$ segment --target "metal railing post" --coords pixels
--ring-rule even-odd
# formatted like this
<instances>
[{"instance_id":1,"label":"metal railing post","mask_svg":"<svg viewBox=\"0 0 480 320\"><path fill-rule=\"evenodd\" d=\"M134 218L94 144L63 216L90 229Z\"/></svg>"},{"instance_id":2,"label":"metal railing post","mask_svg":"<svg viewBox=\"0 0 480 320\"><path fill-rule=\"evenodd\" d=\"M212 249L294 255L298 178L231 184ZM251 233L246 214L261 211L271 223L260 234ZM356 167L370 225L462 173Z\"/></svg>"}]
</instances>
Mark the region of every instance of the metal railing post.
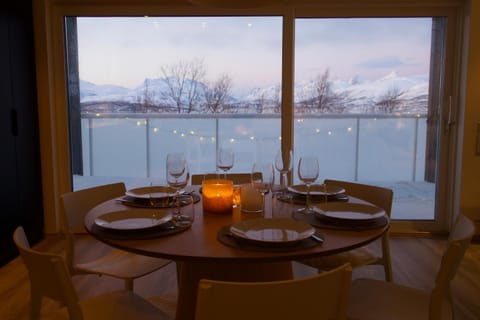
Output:
<instances>
[{"instance_id":1,"label":"metal railing post","mask_svg":"<svg viewBox=\"0 0 480 320\"><path fill-rule=\"evenodd\" d=\"M416 160L418 149L418 144L419 118L417 118L419 117L415 118L414 135L414 142L413 155L412 182L416 181Z\"/></svg>"},{"instance_id":2,"label":"metal railing post","mask_svg":"<svg viewBox=\"0 0 480 320\"><path fill-rule=\"evenodd\" d=\"M354 181L358 181L358 173L359 167L358 169L359 157L359 143L360 123L360 117L358 116L356 116L356 132L355 151L355 159L354 164L355 168L354 169Z\"/></svg>"}]
</instances>

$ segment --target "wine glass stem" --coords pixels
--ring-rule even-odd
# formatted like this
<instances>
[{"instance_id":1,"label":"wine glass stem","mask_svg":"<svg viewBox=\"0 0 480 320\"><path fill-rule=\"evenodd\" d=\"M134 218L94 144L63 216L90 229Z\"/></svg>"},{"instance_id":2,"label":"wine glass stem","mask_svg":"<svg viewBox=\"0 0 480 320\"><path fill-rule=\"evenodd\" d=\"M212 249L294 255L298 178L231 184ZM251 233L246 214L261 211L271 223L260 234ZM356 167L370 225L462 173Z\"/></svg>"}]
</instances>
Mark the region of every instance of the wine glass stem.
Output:
<instances>
[{"instance_id":1,"label":"wine glass stem","mask_svg":"<svg viewBox=\"0 0 480 320\"><path fill-rule=\"evenodd\" d=\"M307 190L306 201L306 211L309 212L310 210L310 185L308 182L306 185Z\"/></svg>"},{"instance_id":2,"label":"wine glass stem","mask_svg":"<svg viewBox=\"0 0 480 320\"><path fill-rule=\"evenodd\" d=\"M281 182L282 196L285 198L287 190L287 183L286 183L288 178L287 176L287 172L282 172L281 178Z\"/></svg>"},{"instance_id":3,"label":"wine glass stem","mask_svg":"<svg viewBox=\"0 0 480 320\"><path fill-rule=\"evenodd\" d=\"M263 217L265 217L265 212L266 214L265 209L265 193L262 193L262 207Z\"/></svg>"},{"instance_id":4,"label":"wine glass stem","mask_svg":"<svg viewBox=\"0 0 480 320\"><path fill-rule=\"evenodd\" d=\"M180 190L177 186L176 191L176 209L174 213L176 215L180 215Z\"/></svg>"}]
</instances>

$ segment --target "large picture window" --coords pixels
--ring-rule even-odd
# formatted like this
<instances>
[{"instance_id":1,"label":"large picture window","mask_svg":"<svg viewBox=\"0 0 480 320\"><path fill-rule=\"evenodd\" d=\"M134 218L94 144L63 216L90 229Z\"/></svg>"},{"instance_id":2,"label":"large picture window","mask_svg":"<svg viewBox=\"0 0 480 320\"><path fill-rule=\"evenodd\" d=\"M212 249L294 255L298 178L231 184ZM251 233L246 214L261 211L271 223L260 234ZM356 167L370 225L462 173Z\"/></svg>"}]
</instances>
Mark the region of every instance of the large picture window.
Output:
<instances>
[{"instance_id":1,"label":"large picture window","mask_svg":"<svg viewBox=\"0 0 480 320\"><path fill-rule=\"evenodd\" d=\"M285 16L246 16L86 17L78 16L65 19L67 51L72 177L74 189L112 181L125 181L130 188L152 180L165 179L165 159L167 152L185 152L192 174L215 172L215 155L219 147L227 145L235 150L235 162L231 172L250 172L252 163L260 159L273 161L276 151L285 143L294 150L295 164L299 156L312 153L320 158L320 182L327 177L387 186L395 190L393 218L397 220L434 220L436 216L440 138L437 121L426 121L439 112L443 73L431 73L432 60L443 65L442 47L446 18L431 17L365 18L293 18L294 35L284 34ZM292 105L283 101L286 75L293 85ZM292 57L293 72L285 75L285 57ZM285 124L293 133L293 140L285 137ZM292 183L299 183L294 169ZM293 48L292 52L284 52L285 48Z\"/></svg>"}]
</instances>

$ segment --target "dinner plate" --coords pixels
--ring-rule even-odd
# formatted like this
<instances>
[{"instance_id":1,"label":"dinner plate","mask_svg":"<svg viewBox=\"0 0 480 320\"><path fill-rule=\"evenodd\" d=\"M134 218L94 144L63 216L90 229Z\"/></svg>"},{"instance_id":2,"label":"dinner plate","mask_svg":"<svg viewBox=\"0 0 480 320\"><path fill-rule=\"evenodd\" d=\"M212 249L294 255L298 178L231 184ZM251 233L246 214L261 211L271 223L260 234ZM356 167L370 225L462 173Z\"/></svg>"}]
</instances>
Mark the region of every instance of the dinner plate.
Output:
<instances>
[{"instance_id":1,"label":"dinner plate","mask_svg":"<svg viewBox=\"0 0 480 320\"><path fill-rule=\"evenodd\" d=\"M333 196L345 193L345 189L341 187L333 185L322 185L316 184L310 186L310 195L315 196ZM307 195L307 189L306 185L295 185L287 187L289 188L287 189L291 192L302 195Z\"/></svg>"},{"instance_id":2,"label":"dinner plate","mask_svg":"<svg viewBox=\"0 0 480 320\"><path fill-rule=\"evenodd\" d=\"M310 237L315 233L315 229L309 224L291 219L282 219L278 218L270 219L258 218L260 219L254 219L244 220L232 225L230 228L230 232L235 236L247 240L268 243L290 243L300 241Z\"/></svg>"},{"instance_id":3,"label":"dinner plate","mask_svg":"<svg viewBox=\"0 0 480 320\"><path fill-rule=\"evenodd\" d=\"M339 220L352 221L369 221L377 219L382 217L386 214L384 210L376 206L365 204L355 203L333 202L321 204L317 207L316 206L315 215L320 218L327 218Z\"/></svg>"},{"instance_id":4,"label":"dinner plate","mask_svg":"<svg viewBox=\"0 0 480 320\"><path fill-rule=\"evenodd\" d=\"M106 229L115 230L140 230L155 227L163 224L171 220L171 214L158 210L131 210L111 212L100 215L93 221L96 225Z\"/></svg>"},{"instance_id":5,"label":"dinner plate","mask_svg":"<svg viewBox=\"0 0 480 320\"><path fill-rule=\"evenodd\" d=\"M147 187L142 187L129 190L125 192L125 195L135 198L145 199L170 197L175 195L175 189L167 186L145 186Z\"/></svg>"}]
</instances>

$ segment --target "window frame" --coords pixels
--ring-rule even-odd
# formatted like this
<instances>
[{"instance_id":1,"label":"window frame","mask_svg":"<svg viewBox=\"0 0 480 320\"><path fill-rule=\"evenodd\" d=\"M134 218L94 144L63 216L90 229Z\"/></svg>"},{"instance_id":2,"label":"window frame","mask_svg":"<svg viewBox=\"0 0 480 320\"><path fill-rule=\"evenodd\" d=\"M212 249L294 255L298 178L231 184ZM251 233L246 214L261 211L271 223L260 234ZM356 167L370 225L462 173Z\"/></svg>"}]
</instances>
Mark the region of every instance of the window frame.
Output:
<instances>
[{"instance_id":1,"label":"window frame","mask_svg":"<svg viewBox=\"0 0 480 320\"><path fill-rule=\"evenodd\" d=\"M147 15L170 16L223 16L242 15L265 16L272 15L283 16L282 97L282 106L293 106L294 56L294 19L313 17L319 18L378 17L423 17L446 16L448 20L443 85L443 96L440 100L442 113L439 121L442 139L438 156L439 165L438 172L436 208L436 218L434 222L414 221L395 221L392 225L392 230L402 232L437 232L447 230L459 205L457 155L458 126L454 126L447 132L446 125L449 120L445 102L451 101L450 107L454 114L459 114L461 90L461 70L463 10L463 2L454 0L438 3L434 1L425 0L420 3L416 2L385 1L380 3L339 1L312 3L308 1L296 1L297 5L244 9L199 8L186 2L177 5L148 0L138 4L133 0L125 0L120 3L114 0L93 0L80 4L72 0L38 0L33 2L37 69L38 96L45 218L45 232L50 233L59 231L60 195L71 190L72 186L70 170L70 154L67 101L64 31L64 16L143 16ZM282 140L286 149L293 144L293 107L287 108L282 109L281 128Z\"/></svg>"}]
</instances>

